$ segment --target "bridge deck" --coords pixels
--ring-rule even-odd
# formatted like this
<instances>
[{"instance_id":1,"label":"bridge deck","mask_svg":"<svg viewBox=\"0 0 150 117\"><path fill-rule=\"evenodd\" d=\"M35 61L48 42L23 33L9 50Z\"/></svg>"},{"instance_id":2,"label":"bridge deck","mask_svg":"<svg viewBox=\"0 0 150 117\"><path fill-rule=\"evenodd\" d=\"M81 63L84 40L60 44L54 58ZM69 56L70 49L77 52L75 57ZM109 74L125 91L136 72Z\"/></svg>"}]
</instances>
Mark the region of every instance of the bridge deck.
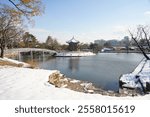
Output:
<instances>
[{"instance_id":1,"label":"bridge deck","mask_svg":"<svg viewBox=\"0 0 150 117\"><path fill-rule=\"evenodd\" d=\"M6 53L15 52L26 52L35 51L40 52L38 51L43 52L56 53L56 51L52 50L45 49L37 48L18 48L16 49L8 49L5 51Z\"/></svg>"}]
</instances>

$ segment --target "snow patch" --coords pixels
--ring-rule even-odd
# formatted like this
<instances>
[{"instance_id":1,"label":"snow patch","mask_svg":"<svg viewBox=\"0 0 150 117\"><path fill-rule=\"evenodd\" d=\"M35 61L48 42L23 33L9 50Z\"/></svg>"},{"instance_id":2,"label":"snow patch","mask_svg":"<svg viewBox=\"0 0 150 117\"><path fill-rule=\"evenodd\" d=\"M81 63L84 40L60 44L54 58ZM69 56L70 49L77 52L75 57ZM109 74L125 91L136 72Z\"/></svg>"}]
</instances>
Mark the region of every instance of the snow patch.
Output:
<instances>
[{"instance_id":1,"label":"snow patch","mask_svg":"<svg viewBox=\"0 0 150 117\"><path fill-rule=\"evenodd\" d=\"M69 82L74 83L79 83L81 81L77 80L72 80Z\"/></svg>"},{"instance_id":2,"label":"snow patch","mask_svg":"<svg viewBox=\"0 0 150 117\"><path fill-rule=\"evenodd\" d=\"M131 88L142 88L141 84L139 83L139 79L140 81L145 88L146 88L146 83L149 83L150 85L150 60L142 60L141 62L132 73L129 74L125 74L121 76L120 81L124 84L121 86Z\"/></svg>"},{"instance_id":3,"label":"snow patch","mask_svg":"<svg viewBox=\"0 0 150 117\"><path fill-rule=\"evenodd\" d=\"M59 57L76 57L87 56L91 56L96 55L94 53L90 52L77 52L79 51L75 52L76 51L72 52L66 52L58 53L54 56Z\"/></svg>"}]
</instances>

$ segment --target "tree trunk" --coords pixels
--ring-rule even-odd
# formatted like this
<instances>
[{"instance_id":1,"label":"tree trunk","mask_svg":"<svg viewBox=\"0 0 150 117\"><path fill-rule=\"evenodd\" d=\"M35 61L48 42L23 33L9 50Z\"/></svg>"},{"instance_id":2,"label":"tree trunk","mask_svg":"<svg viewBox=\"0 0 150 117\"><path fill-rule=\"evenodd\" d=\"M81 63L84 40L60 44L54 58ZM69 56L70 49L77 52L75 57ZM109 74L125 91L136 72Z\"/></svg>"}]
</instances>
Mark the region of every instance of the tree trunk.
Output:
<instances>
[{"instance_id":1,"label":"tree trunk","mask_svg":"<svg viewBox=\"0 0 150 117\"><path fill-rule=\"evenodd\" d=\"M0 57L3 58L4 56L4 48L2 47L0 48L1 50Z\"/></svg>"},{"instance_id":2,"label":"tree trunk","mask_svg":"<svg viewBox=\"0 0 150 117\"><path fill-rule=\"evenodd\" d=\"M141 51L143 55L144 55L147 60L150 60L149 56L147 56L147 55L139 44L136 39L132 37L133 41L134 40L138 47Z\"/></svg>"}]
</instances>

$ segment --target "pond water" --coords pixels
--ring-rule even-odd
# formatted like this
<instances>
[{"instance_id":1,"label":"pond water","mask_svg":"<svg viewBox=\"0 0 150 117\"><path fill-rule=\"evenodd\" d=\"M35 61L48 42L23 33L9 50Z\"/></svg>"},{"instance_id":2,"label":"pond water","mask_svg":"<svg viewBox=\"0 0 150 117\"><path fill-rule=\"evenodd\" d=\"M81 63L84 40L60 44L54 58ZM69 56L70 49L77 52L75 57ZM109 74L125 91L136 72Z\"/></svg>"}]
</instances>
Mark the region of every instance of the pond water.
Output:
<instances>
[{"instance_id":1,"label":"pond water","mask_svg":"<svg viewBox=\"0 0 150 117\"><path fill-rule=\"evenodd\" d=\"M127 73L132 72L142 59L144 57L140 54L134 53L126 54L128 53L100 53L94 56L84 57L58 57L54 58L48 57L45 56L44 58L41 56L34 57L34 59L38 62L38 66L41 68L51 70L58 70L62 73L66 75L68 77L80 80L88 81L93 83L98 87L108 90L112 90L117 91L119 87L119 77L123 74ZM31 59L30 56L22 56L21 59L21 61L26 61Z\"/></svg>"}]
</instances>

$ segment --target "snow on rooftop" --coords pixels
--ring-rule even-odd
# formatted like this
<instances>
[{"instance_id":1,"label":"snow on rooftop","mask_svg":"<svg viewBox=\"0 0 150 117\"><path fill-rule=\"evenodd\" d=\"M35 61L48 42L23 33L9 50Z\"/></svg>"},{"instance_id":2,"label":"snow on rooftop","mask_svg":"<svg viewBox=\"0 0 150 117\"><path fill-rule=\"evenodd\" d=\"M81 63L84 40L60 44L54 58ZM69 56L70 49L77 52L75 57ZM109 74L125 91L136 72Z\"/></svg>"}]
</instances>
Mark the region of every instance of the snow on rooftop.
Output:
<instances>
[{"instance_id":1,"label":"snow on rooftop","mask_svg":"<svg viewBox=\"0 0 150 117\"><path fill-rule=\"evenodd\" d=\"M71 42L75 43L79 43L80 42L73 37L71 40L67 41L67 43L71 43Z\"/></svg>"}]
</instances>

